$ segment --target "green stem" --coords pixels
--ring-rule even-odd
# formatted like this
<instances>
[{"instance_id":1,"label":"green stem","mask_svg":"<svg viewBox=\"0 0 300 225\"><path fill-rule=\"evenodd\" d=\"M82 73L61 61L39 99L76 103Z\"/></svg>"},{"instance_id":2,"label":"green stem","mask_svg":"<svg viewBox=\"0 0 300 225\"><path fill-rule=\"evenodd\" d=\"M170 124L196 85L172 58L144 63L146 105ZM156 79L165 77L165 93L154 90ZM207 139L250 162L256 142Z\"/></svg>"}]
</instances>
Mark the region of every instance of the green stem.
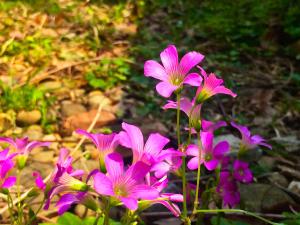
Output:
<instances>
[{"instance_id":1,"label":"green stem","mask_svg":"<svg viewBox=\"0 0 300 225\"><path fill-rule=\"evenodd\" d=\"M20 191L21 185L20 187L21 170L17 170L17 190L18 206L17 204L18 212L18 218L17 220L20 225L24 224L22 222L22 221L23 217L22 219L23 215L23 209L21 205L21 197L20 199L21 193L21 189Z\"/></svg>"},{"instance_id":2,"label":"green stem","mask_svg":"<svg viewBox=\"0 0 300 225\"><path fill-rule=\"evenodd\" d=\"M199 190L201 175L201 154L202 146L200 132L197 132L198 142L199 151L198 164L197 176L196 191L195 195L194 206L193 210L192 215L194 215L198 212L195 210L197 210L199 203Z\"/></svg>"},{"instance_id":3,"label":"green stem","mask_svg":"<svg viewBox=\"0 0 300 225\"><path fill-rule=\"evenodd\" d=\"M198 213L221 213L219 212L228 213L240 213L248 215L256 218L269 224L274 225L281 225L278 223L276 223L262 217L257 215L257 214L249 212L244 210L238 209L206 209L208 210L202 209L204 210L200 209L202 210L197 210Z\"/></svg>"},{"instance_id":4,"label":"green stem","mask_svg":"<svg viewBox=\"0 0 300 225\"><path fill-rule=\"evenodd\" d=\"M40 205L36 212L35 211L35 215L29 220L28 225L32 224L32 222L36 219L38 214L42 208L42 207L44 204L46 199L44 195L44 197L43 200Z\"/></svg>"},{"instance_id":5,"label":"green stem","mask_svg":"<svg viewBox=\"0 0 300 225\"><path fill-rule=\"evenodd\" d=\"M183 203L183 219L185 220L187 216L187 198L186 181L186 169L185 171L186 165L186 160L185 156L182 156L182 180L183 198L184 198ZM180 101L181 97L180 93L178 93L176 94L177 98L177 121L176 125L177 139L178 147L180 150L181 146L180 128Z\"/></svg>"},{"instance_id":6,"label":"green stem","mask_svg":"<svg viewBox=\"0 0 300 225\"><path fill-rule=\"evenodd\" d=\"M10 216L11 224L14 224L15 220L14 222L13 209L13 201L11 196L8 190L7 197L8 208Z\"/></svg>"}]
</instances>

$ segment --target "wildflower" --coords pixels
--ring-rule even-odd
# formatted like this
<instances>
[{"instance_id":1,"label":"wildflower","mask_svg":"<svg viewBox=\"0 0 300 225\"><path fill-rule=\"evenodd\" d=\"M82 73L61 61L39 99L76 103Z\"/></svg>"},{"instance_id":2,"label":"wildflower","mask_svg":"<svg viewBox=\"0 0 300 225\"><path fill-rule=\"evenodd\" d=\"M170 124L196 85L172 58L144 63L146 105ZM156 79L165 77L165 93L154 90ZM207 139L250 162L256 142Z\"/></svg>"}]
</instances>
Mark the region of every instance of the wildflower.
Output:
<instances>
[{"instance_id":1,"label":"wildflower","mask_svg":"<svg viewBox=\"0 0 300 225\"><path fill-rule=\"evenodd\" d=\"M119 137L120 143L123 147L131 148L133 152L133 163L139 161L143 161L152 165L162 160L170 154L176 154L176 152L170 149L167 151L163 149L169 141L169 139L163 136L158 133L154 133L150 134L148 139L144 145L143 135L141 131L138 127L123 122L121 127L125 130L119 133Z\"/></svg>"},{"instance_id":2,"label":"wildflower","mask_svg":"<svg viewBox=\"0 0 300 225\"><path fill-rule=\"evenodd\" d=\"M43 180L43 179L40 174L39 172L33 172L32 174L35 178L35 183L38 188L42 190L45 190L46 186L46 185Z\"/></svg>"},{"instance_id":3,"label":"wildflower","mask_svg":"<svg viewBox=\"0 0 300 225\"><path fill-rule=\"evenodd\" d=\"M7 177L8 172L14 167L14 163L12 160L12 158L17 154L9 154L9 149L7 148L0 152L0 188L9 188L14 185L16 181L16 177L14 176L9 176Z\"/></svg>"},{"instance_id":4,"label":"wildflower","mask_svg":"<svg viewBox=\"0 0 300 225\"><path fill-rule=\"evenodd\" d=\"M121 155L117 153L112 153L107 155L105 159L105 163L107 171L107 175L99 172L94 175L94 188L97 193L103 195L107 196L111 196L119 200L128 208L135 211L138 207L138 199L143 199L150 200L158 198L158 191L154 188L150 186L145 184L144 179L146 175L150 170L150 166L140 161L137 162L132 165L124 172L124 167L123 160Z\"/></svg>"},{"instance_id":5,"label":"wildflower","mask_svg":"<svg viewBox=\"0 0 300 225\"><path fill-rule=\"evenodd\" d=\"M169 97L176 90L181 88L183 84L188 84L192 86L199 86L202 80L202 78L196 73L188 73L191 69L203 60L204 56L197 52L190 52L184 55L178 64L178 55L176 47L173 45L169 45L166 49L161 52L160 56L163 66L157 62L153 60L149 60L145 62L144 69L144 74L148 77L152 77L161 81L157 84L156 89L159 94L164 97Z\"/></svg>"},{"instance_id":6,"label":"wildflower","mask_svg":"<svg viewBox=\"0 0 300 225\"><path fill-rule=\"evenodd\" d=\"M220 161L226 152L229 151L229 145L227 141L222 141L218 143L214 148L213 145L213 134L209 132L201 132L200 136L201 136L202 147L201 151L201 155L200 164L202 164L203 163L208 170L214 170L218 165ZM194 144L190 144L187 148L187 152L186 150L187 155L193 156L193 158L189 161L187 165L189 169L193 170L198 168L199 156L199 148L198 146Z\"/></svg>"},{"instance_id":7,"label":"wildflower","mask_svg":"<svg viewBox=\"0 0 300 225\"><path fill-rule=\"evenodd\" d=\"M268 144L266 143L264 138L263 138L259 135L255 135L251 136L251 134L249 130L246 126L239 125L234 122L231 122L231 124L234 128L238 129L241 134L242 138L241 149L243 151L249 149L253 149L257 147L259 145L264 146L270 149L272 149L272 147Z\"/></svg>"},{"instance_id":8,"label":"wildflower","mask_svg":"<svg viewBox=\"0 0 300 225\"><path fill-rule=\"evenodd\" d=\"M184 112L189 118L191 127L195 128L196 130L200 130L201 126L201 104L199 104L195 105L195 100L191 101L187 98L182 98L180 101L180 110ZM172 101L168 101L168 103L162 107L164 108L162 109L177 109L178 105L177 106L177 102Z\"/></svg>"},{"instance_id":9,"label":"wildflower","mask_svg":"<svg viewBox=\"0 0 300 225\"><path fill-rule=\"evenodd\" d=\"M0 137L0 142L5 142L10 144L15 149L17 154L18 154L17 159L17 164L19 169L23 169L25 167L28 156L30 151L36 148L44 146L46 147L50 145L50 143L48 142L42 142L34 141L30 142L27 137L13 140L12 138Z\"/></svg>"},{"instance_id":10,"label":"wildflower","mask_svg":"<svg viewBox=\"0 0 300 225\"><path fill-rule=\"evenodd\" d=\"M88 132L84 130L78 129L76 132L79 134L83 135L90 139L95 145L99 151L99 157L101 168L105 168L104 162L105 156L115 151L116 148L119 144L118 135L114 133L106 135L104 134L93 134Z\"/></svg>"},{"instance_id":11,"label":"wildflower","mask_svg":"<svg viewBox=\"0 0 300 225\"><path fill-rule=\"evenodd\" d=\"M238 190L238 187L236 183L232 177L229 171L222 171L220 174L220 179L219 183L217 187L217 192L219 193L223 200L223 205L225 206L227 205L231 207L235 207L240 201L240 194Z\"/></svg>"},{"instance_id":12,"label":"wildflower","mask_svg":"<svg viewBox=\"0 0 300 225\"><path fill-rule=\"evenodd\" d=\"M196 99L197 103L201 103L203 102L214 95L219 94L224 94L229 95L233 97L236 97L236 94L231 91L231 90L227 88L223 85L223 81L222 79L218 79L214 73L210 73L208 76L207 73L200 67L201 74L203 77L203 85L200 85L197 90L196 95Z\"/></svg>"},{"instance_id":13,"label":"wildflower","mask_svg":"<svg viewBox=\"0 0 300 225\"><path fill-rule=\"evenodd\" d=\"M234 162L233 169L233 175L235 179L241 182L245 183L249 183L253 180L253 176L251 170L249 168L249 164L245 162L239 160L235 160Z\"/></svg>"},{"instance_id":14,"label":"wildflower","mask_svg":"<svg viewBox=\"0 0 300 225\"><path fill-rule=\"evenodd\" d=\"M77 204L82 202L85 198L87 194L87 192L78 192L76 193L69 193L62 195L56 204L56 205L58 208L58 214L61 215L70 208L73 204Z\"/></svg>"},{"instance_id":15,"label":"wildflower","mask_svg":"<svg viewBox=\"0 0 300 225\"><path fill-rule=\"evenodd\" d=\"M202 126L202 130L205 132L208 132L213 133L213 132L221 127L223 127L227 125L225 121L219 121L215 123L210 121L206 120L203 119L201 122Z\"/></svg>"}]
</instances>

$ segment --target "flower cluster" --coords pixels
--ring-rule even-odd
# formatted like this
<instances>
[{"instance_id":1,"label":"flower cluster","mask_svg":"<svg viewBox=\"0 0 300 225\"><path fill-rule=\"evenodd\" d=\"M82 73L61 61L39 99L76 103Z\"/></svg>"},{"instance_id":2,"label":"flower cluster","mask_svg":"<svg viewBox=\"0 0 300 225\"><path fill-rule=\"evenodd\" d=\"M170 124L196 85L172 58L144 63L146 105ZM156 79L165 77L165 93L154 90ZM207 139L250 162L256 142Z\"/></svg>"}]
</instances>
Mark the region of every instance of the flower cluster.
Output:
<instances>
[{"instance_id":1,"label":"flower cluster","mask_svg":"<svg viewBox=\"0 0 300 225\"><path fill-rule=\"evenodd\" d=\"M61 148L53 171L49 177L44 179L38 172L34 172L36 187L44 192L45 200L43 209L48 209L54 198L58 199L56 205L59 214L65 213L73 204L82 204L107 218L110 207L124 206L131 213L125 214L128 216L145 209L155 204L161 204L186 223L193 217L200 202L203 206L208 205L207 199L199 196L200 191L203 195L209 190L222 197L223 206L233 207L239 204L240 198L237 182L246 183L252 182L253 178L248 162L239 157L248 150L254 149L258 146L271 147L260 135L251 135L247 127L231 122L231 126L241 132L241 142L238 156L232 154L230 143L226 140L215 142L215 132L218 128L229 126L226 121L212 122L202 118L202 109L206 100L218 94L223 94L236 98L236 94L224 86L224 82L213 73L207 74L203 68L197 65L204 59L203 55L197 52L188 52L179 62L177 50L174 45L170 45L159 54L163 65L153 60L146 61L144 68L145 76L160 80L156 87L157 92L163 97L168 98L174 93L177 97L177 101L168 100L163 109L177 109L177 123L176 127L178 140L177 146L171 146L170 139L158 133L151 133L146 141L139 127L123 122L121 132L109 134L95 134L80 129L75 132L89 139L94 144L98 151L99 166L90 172L75 168L73 162L80 158L74 158L67 148ZM20 139L0 138L0 142L8 143L11 148L5 148L0 153L0 189L11 188L16 182L16 177L9 174L15 166L20 171L25 167L31 150L38 147L45 147L50 144L35 141L31 142L26 138ZM166 191L169 177L171 173L182 178L182 193L170 193ZM199 190L202 186L200 182L201 167L205 167L207 171L216 181L206 186L208 190ZM127 148L132 154L132 162L126 166L122 155L118 152L119 147ZM197 170L197 184L186 182L186 168L192 171ZM191 98L182 95L186 84L195 88L195 95ZM180 111L184 112L189 122L183 131L180 128ZM187 201L194 197L195 202L192 214L189 219L187 213ZM187 133L188 140L181 141L181 132ZM183 202L182 209L176 204ZM195 67L199 72L191 72ZM215 169L216 175L211 174ZM22 206L17 209L22 211ZM127 217L125 221L130 222Z\"/></svg>"}]
</instances>

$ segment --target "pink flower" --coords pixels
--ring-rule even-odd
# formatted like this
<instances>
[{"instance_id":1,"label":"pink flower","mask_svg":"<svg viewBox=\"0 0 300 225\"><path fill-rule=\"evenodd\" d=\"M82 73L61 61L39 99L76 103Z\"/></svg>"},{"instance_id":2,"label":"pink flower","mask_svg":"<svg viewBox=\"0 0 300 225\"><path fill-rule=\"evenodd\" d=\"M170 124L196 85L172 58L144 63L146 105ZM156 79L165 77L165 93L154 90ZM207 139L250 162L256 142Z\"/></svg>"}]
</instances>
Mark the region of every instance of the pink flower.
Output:
<instances>
[{"instance_id":1,"label":"pink flower","mask_svg":"<svg viewBox=\"0 0 300 225\"><path fill-rule=\"evenodd\" d=\"M268 144L265 141L265 139L258 135L255 135L251 136L251 134L249 130L246 126L239 125L234 122L231 122L231 125L237 129L238 129L241 134L242 138L242 143L241 148L242 150L253 149L257 147L259 145L264 146L270 149L272 149L272 147Z\"/></svg>"},{"instance_id":2,"label":"pink flower","mask_svg":"<svg viewBox=\"0 0 300 225\"><path fill-rule=\"evenodd\" d=\"M209 132L201 132L200 136L201 136L202 147L201 151L201 155L200 164L202 164L203 163L208 170L214 170L218 165L225 153L229 151L229 147L230 147L227 141L222 141L218 143L214 148L213 145L213 134ZM198 146L194 144L190 144L187 148L187 152L186 150L187 155L193 156L192 157L192 158L188 163L187 165L189 169L194 170L198 168L199 164L198 165L199 159L199 148Z\"/></svg>"},{"instance_id":3,"label":"pink flower","mask_svg":"<svg viewBox=\"0 0 300 225\"><path fill-rule=\"evenodd\" d=\"M205 132L215 133L213 132L221 127L223 127L227 125L225 121L221 121L215 122L216 123L206 120L203 119L201 122L202 126L202 130Z\"/></svg>"},{"instance_id":4,"label":"pink flower","mask_svg":"<svg viewBox=\"0 0 300 225\"><path fill-rule=\"evenodd\" d=\"M236 94L231 91L231 90L227 88L223 85L223 81L222 79L218 79L214 73L210 73L208 76L207 73L200 67L199 67L204 80L202 85L199 86L196 93L196 99L197 103L201 103L203 102L214 95L219 94L224 94L229 95L233 97L236 97Z\"/></svg>"},{"instance_id":5,"label":"pink flower","mask_svg":"<svg viewBox=\"0 0 300 225\"><path fill-rule=\"evenodd\" d=\"M253 176L251 170L249 168L249 164L245 162L239 160L235 160L234 162L233 169L233 175L235 179L241 182L245 183L249 183L253 180Z\"/></svg>"},{"instance_id":6,"label":"pink flower","mask_svg":"<svg viewBox=\"0 0 300 225\"><path fill-rule=\"evenodd\" d=\"M105 163L107 171L107 175L99 172L94 175L94 189L98 194L107 196L111 196L119 200L128 208L135 211L138 207L138 199L152 200L158 198L158 191L154 188L144 183L144 179L146 175L150 170L150 166L140 161L137 162L132 165L124 172L124 165L123 160L121 155L117 153L110 153L105 159Z\"/></svg>"},{"instance_id":7,"label":"pink flower","mask_svg":"<svg viewBox=\"0 0 300 225\"><path fill-rule=\"evenodd\" d=\"M199 130L201 127L201 104L195 105L195 100L191 101L187 98L182 98L180 101L180 110L184 112L190 119L191 123L191 127L196 128L194 129ZM177 109L177 102L172 101L168 101L168 103L162 107L164 108L162 109Z\"/></svg>"},{"instance_id":8,"label":"pink flower","mask_svg":"<svg viewBox=\"0 0 300 225\"><path fill-rule=\"evenodd\" d=\"M104 160L106 156L107 155L115 151L115 150L119 144L118 135L114 133L106 135L104 134L96 134L90 133L84 130L78 129L76 132L79 134L83 135L90 139L95 145L99 151L99 158L101 166L101 167L105 167L104 162Z\"/></svg>"},{"instance_id":9,"label":"pink flower","mask_svg":"<svg viewBox=\"0 0 300 225\"><path fill-rule=\"evenodd\" d=\"M119 133L119 137L120 143L123 147L131 148L133 152L133 163L139 161L143 161L152 165L163 160L166 157L171 154L176 154L176 151L170 149L166 150L162 150L169 141L169 139L163 136L158 133L151 133L144 146L144 140L143 135L141 131L138 127L123 122L121 127L125 130Z\"/></svg>"},{"instance_id":10,"label":"pink flower","mask_svg":"<svg viewBox=\"0 0 300 225\"><path fill-rule=\"evenodd\" d=\"M59 200L56 204L56 205L58 208L58 214L61 215L69 209L73 204L77 204L82 202L85 198L87 194L87 192L78 192L74 193L68 193L61 196Z\"/></svg>"},{"instance_id":11,"label":"pink flower","mask_svg":"<svg viewBox=\"0 0 300 225\"><path fill-rule=\"evenodd\" d=\"M35 183L38 188L42 190L45 190L46 186L46 185L43 180L43 179L40 174L39 172L33 172L32 174L35 178Z\"/></svg>"},{"instance_id":12,"label":"pink flower","mask_svg":"<svg viewBox=\"0 0 300 225\"><path fill-rule=\"evenodd\" d=\"M13 140L12 138L0 137L0 142L4 142L8 143L14 147L18 154L21 154L28 155L30 151L34 149L34 148L43 147L43 146L46 147L50 145L50 143L48 142L44 142L34 141L30 142L27 137Z\"/></svg>"},{"instance_id":13,"label":"pink flower","mask_svg":"<svg viewBox=\"0 0 300 225\"><path fill-rule=\"evenodd\" d=\"M0 152L0 188L9 188L14 185L16 181L16 177L14 176L7 176L8 172L14 167L14 163L12 160L12 158L17 154L9 154L9 149L7 148Z\"/></svg>"},{"instance_id":14,"label":"pink flower","mask_svg":"<svg viewBox=\"0 0 300 225\"><path fill-rule=\"evenodd\" d=\"M217 191L223 199L223 205L225 206L227 205L231 207L235 207L240 201L240 194L238 190L238 187L236 183L233 179L230 173L231 172L223 171L220 174L220 179L219 183L217 187Z\"/></svg>"},{"instance_id":15,"label":"pink flower","mask_svg":"<svg viewBox=\"0 0 300 225\"><path fill-rule=\"evenodd\" d=\"M178 55L176 47L173 45L169 45L166 49L161 52L160 56L163 66L157 62L153 60L149 60L145 62L144 68L144 72L145 76L149 76L154 78L160 80L161 82L157 84L156 89L159 94L164 97L169 97L176 90L182 87L183 84L188 84L192 86L199 86L202 80L202 78L196 73L188 73L191 69L203 60L204 56L201 54L193 51L188 53L184 55L182 59L178 63Z\"/></svg>"}]
</instances>

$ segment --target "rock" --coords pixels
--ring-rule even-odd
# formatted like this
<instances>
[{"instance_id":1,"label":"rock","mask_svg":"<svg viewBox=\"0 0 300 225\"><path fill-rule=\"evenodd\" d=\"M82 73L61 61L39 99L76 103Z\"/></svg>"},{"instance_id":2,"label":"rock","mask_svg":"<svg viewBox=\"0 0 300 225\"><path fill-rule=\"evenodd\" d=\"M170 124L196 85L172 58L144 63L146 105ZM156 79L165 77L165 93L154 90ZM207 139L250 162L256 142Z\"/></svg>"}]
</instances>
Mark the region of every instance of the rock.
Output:
<instances>
[{"instance_id":1,"label":"rock","mask_svg":"<svg viewBox=\"0 0 300 225\"><path fill-rule=\"evenodd\" d=\"M94 92L90 92L88 96L88 103L91 108L98 108L100 103L104 101L106 101L105 104L104 109L110 111L109 109L112 104L112 101L108 98L100 91L92 91Z\"/></svg>"},{"instance_id":2,"label":"rock","mask_svg":"<svg viewBox=\"0 0 300 225\"><path fill-rule=\"evenodd\" d=\"M269 171L273 170L275 167L277 161L275 157L266 156L262 156L259 160L258 163L261 167Z\"/></svg>"},{"instance_id":3,"label":"rock","mask_svg":"<svg viewBox=\"0 0 300 225\"><path fill-rule=\"evenodd\" d=\"M288 190L289 190L294 193L300 196L300 181L292 181L288 186Z\"/></svg>"},{"instance_id":4,"label":"rock","mask_svg":"<svg viewBox=\"0 0 300 225\"><path fill-rule=\"evenodd\" d=\"M8 114L4 113L0 113L0 132L7 131L9 129L13 128L14 124L14 120L12 116Z\"/></svg>"},{"instance_id":5,"label":"rock","mask_svg":"<svg viewBox=\"0 0 300 225\"><path fill-rule=\"evenodd\" d=\"M299 150L300 148L300 140L295 136L288 136L284 137L276 137L271 139L273 140L284 146L287 151L290 152L294 152Z\"/></svg>"},{"instance_id":6,"label":"rock","mask_svg":"<svg viewBox=\"0 0 300 225\"><path fill-rule=\"evenodd\" d=\"M33 159L39 162L49 163L53 162L54 156L54 151L48 151L50 150L42 151L44 150L40 150L37 152L32 153L32 155Z\"/></svg>"},{"instance_id":7,"label":"rock","mask_svg":"<svg viewBox=\"0 0 300 225\"><path fill-rule=\"evenodd\" d=\"M144 135L147 136L151 133L156 132L160 133L161 134L168 134L169 130L168 129L164 124L159 121L155 121L150 119L145 119L141 125L141 130L142 130Z\"/></svg>"},{"instance_id":8,"label":"rock","mask_svg":"<svg viewBox=\"0 0 300 225\"><path fill-rule=\"evenodd\" d=\"M38 110L27 111L21 110L23 111L18 112L17 117L17 122L24 124L30 125L33 124L37 123L41 118L41 112Z\"/></svg>"},{"instance_id":9,"label":"rock","mask_svg":"<svg viewBox=\"0 0 300 225\"><path fill-rule=\"evenodd\" d=\"M241 140L235 136L231 134L227 134L225 135L221 135L217 136L214 138L214 142L217 143L221 141L226 141L230 144L231 148L231 151L233 151L237 153L240 145Z\"/></svg>"},{"instance_id":10,"label":"rock","mask_svg":"<svg viewBox=\"0 0 300 225\"><path fill-rule=\"evenodd\" d=\"M80 128L81 129L86 129L90 126L94 119L97 113L97 110L90 110L92 111L79 113L78 114L71 116L68 117L64 122L63 126L65 130L66 133L71 133L75 130ZM116 121L116 115L112 113L105 110L102 110L101 114L97 121L95 125L95 128L99 128L112 123L112 122Z\"/></svg>"},{"instance_id":11,"label":"rock","mask_svg":"<svg viewBox=\"0 0 300 225\"><path fill-rule=\"evenodd\" d=\"M43 136L43 130L41 126L37 125L31 125L31 127L30 125L24 134L25 137L26 135L29 139L30 140L40 140Z\"/></svg>"},{"instance_id":12,"label":"rock","mask_svg":"<svg viewBox=\"0 0 300 225\"><path fill-rule=\"evenodd\" d=\"M122 100L124 93L121 87L116 87L114 88L113 88L109 90L106 92L106 96L109 96L109 98L112 102L114 104L120 102Z\"/></svg>"},{"instance_id":13,"label":"rock","mask_svg":"<svg viewBox=\"0 0 300 225\"><path fill-rule=\"evenodd\" d=\"M295 203L293 199L290 196L280 189L273 185L253 183L253 184L240 184L241 203L245 206L245 210L256 212L270 212L274 213L277 212L281 212L288 209L290 205L294 205Z\"/></svg>"},{"instance_id":14,"label":"rock","mask_svg":"<svg viewBox=\"0 0 300 225\"><path fill-rule=\"evenodd\" d=\"M83 105L79 104L66 102L62 102L61 113L62 111L63 116L68 117L82 113L87 111L85 107Z\"/></svg>"},{"instance_id":15,"label":"rock","mask_svg":"<svg viewBox=\"0 0 300 225\"><path fill-rule=\"evenodd\" d=\"M40 84L39 85L39 89L43 90L44 91L50 91L48 92L54 91L61 88L62 87L62 83L58 81L48 81L44 82Z\"/></svg>"},{"instance_id":16,"label":"rock","mask_svg":"<svg viewBox=\"0 0 300 225\"><path fill-rule=\"evenodd\" d=\"M57 142L62 140L59 134L55 133L54 134L50 134L46 135L41 139L46 142L48 141L52 143L51 144L49 147L51 149L58 149L59 145L59 142Z\"/></svg>"},{"instance_id":17,"label":"rock","mask_svg":"<svg viewBox=\"0 0 300 225\"><path fill-rule=\"evenodd\" d=\"M288 180L284 177L286 176L281 175L279 172L275 172L271 174L269 178L270 181L274 184L276 184L282 187L285 187L285 189L288 185Z\"/></svg>"}]
</instances>

